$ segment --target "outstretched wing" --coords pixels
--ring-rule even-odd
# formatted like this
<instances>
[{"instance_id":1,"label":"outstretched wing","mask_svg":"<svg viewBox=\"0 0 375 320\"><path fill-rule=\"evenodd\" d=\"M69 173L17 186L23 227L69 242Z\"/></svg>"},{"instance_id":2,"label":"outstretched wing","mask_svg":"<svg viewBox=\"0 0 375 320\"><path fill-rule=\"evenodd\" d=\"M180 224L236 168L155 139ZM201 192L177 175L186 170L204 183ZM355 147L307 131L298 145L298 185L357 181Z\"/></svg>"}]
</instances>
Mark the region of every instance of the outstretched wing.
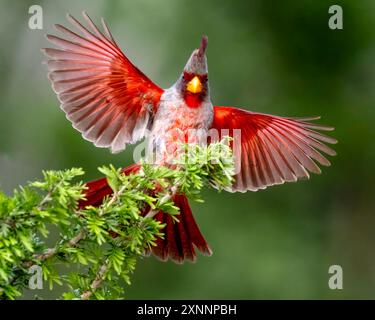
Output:
<instances>
[{"instance_id":1,"label":"outstretched wing","mask_svg":"<svg viewBox=\"0 0 375 320\"><path fill-rule=\"evenodd\" d=\"M129 61L119 48L112 36L104 20L102 20L105 36L97 27L84 11L83 15L88 24L88 29L72 16L68 15L67 18L83 35L78 34L61 25L55 25L56 29L62 32L67 39L51 35L46 36L51 43L58 45L59 49L48 48L43 51L50 58L47 62L52 87L58 96L61 106L67 117L72 123L74 128L81 132L84 138L92 142L99 147L110 147L112 152L118 152L124 150L127 143L133 143L142 138L150 124L155 113L163 90L157 86Z\"/></svg>"},{"instance_id":2,"label":"outstretched wing","mask_svg":"<svg viewBox=\"0 0 375 320\"><path fill-rule=\"evenodd\" d=\"M300 178L309 178L309 172L322 173L317 163L328 167L330 163L320 152L333 156L337 153L323 143L335 144L336 140L314 130L333 130L333 128L309 122L320 117L295 119L250 112L245 110L229 107L220 107L214 106L214 113L213 128L218 130L220 139L224 135L229 135L233 137L233 129L240 129L240 143L237 135L235 135L232 144L237 172L231 191L239 191L244 192L248 190L256 191L276 184L281 184L287 181L295 181Z\"/></svg>"}]
</instances>

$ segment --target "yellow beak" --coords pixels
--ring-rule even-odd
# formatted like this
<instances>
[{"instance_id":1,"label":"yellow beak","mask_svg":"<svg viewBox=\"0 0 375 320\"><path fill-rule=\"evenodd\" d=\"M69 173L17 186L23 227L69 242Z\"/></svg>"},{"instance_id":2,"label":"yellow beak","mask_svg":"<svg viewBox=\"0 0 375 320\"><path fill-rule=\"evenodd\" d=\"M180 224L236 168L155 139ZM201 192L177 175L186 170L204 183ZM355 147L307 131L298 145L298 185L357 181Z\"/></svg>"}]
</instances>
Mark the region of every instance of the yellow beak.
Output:
<instances>
[{"instance_id":1,"label":"yellow beak","mask_svg":"<svg viewBox=\"0 0 375 320\"><path fill-rule=\"evenodd\" d=\"M191 92L189 93L195 93L193 94L200 93L202 90L202 84L198 76L196 76L191 80L189 81L186 87L187 91Z\"/></svg>"}]
</instances>

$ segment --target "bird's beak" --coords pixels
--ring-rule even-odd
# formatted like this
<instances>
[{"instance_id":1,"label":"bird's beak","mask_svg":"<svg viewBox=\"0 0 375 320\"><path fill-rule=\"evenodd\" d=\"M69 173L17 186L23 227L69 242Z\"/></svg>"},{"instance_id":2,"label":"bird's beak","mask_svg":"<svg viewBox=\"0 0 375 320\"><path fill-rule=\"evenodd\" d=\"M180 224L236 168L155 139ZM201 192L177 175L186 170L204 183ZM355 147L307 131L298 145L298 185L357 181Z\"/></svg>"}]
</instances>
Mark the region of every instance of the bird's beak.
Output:
<instances>
[{"instance_id":1,"label":"bird's beak","mask_svg":"<svg viewBox=\"0 0 375 320\"><path fill-rule=\"evenodd\" d=\"M186 90L191 93L196 94L201 92L202 90L202 84L198 76L194 76L193 79L188 82L186 86Z\"/></svg>"}]
</instances>

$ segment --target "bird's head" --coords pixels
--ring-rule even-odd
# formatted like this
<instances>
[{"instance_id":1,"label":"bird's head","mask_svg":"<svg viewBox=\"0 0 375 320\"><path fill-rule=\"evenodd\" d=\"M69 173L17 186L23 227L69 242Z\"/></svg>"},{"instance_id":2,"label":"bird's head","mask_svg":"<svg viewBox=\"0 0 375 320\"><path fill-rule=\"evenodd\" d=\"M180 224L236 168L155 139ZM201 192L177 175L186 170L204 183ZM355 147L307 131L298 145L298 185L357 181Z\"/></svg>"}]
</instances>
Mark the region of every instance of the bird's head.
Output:
<instances>
[{"instance_id":1,"label":"bird's head","mask_svg":"<svg viewBox=\"0 0 375 320\"><path fill-rule=\"evenodd\" d=\"M186 103L190 107L195 108L200 106L203 101L209 101L208 73L207 60L205 53L207 47L208 39L205 35L202 38L200 47L194 50L185 66L182 74L177 83L177 87Z\"/></svg>"}]
</instances>

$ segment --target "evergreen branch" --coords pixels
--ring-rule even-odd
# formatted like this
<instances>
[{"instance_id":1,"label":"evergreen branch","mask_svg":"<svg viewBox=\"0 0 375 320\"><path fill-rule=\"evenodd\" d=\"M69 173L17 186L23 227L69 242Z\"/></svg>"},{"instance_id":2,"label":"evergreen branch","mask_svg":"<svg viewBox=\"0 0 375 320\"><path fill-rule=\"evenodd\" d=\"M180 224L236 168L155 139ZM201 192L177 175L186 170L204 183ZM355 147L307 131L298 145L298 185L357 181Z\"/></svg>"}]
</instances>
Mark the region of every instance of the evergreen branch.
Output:
<instances>
[{"instance_id":1,"label":"evergreen branch","mask_svg":"<svg viewBox=\"0 0 375 320\"><path fill-rule=\"evenodd\" d=\"M63 294L62 299L101 299L122 298L124 294L124 282L130 285L130 276L134 272L137 260L154 245L157 238L163 236L162 232L164 225L152 218L160 211L176 216L180 213L173 202L174 194L184 194L194 200L201 201L199 194L203 187L210 185L219 189L231 186L234 167L232 154L226 141L218 143L211 143L208 147L192 146L184 146L185 151L172 167L163 167L142 163L139 172L125 175L113 166L98 168L106 177L109 185L113 191L112 195L105 198L99 207L78 208L78 202L84 198L86 186L81 182L74 182L75 178L84 174L83 170L75 168L63 171L43 171L43 180L30 183L16 191L10 197L0 192L0 299L14 299L22 295L33 275L29 273L29 268L37 264L42 269L43 279L48 282L52 290L54 284L65 285L69 290ZM58 228L59 236L54 246L47 246L45 240L49 234L50 224ZM71 267L68 273L60 276L55 267L59 262ZM150 208L148 212L144 213L146 207Z\"/></svg>"}]
</instances>

